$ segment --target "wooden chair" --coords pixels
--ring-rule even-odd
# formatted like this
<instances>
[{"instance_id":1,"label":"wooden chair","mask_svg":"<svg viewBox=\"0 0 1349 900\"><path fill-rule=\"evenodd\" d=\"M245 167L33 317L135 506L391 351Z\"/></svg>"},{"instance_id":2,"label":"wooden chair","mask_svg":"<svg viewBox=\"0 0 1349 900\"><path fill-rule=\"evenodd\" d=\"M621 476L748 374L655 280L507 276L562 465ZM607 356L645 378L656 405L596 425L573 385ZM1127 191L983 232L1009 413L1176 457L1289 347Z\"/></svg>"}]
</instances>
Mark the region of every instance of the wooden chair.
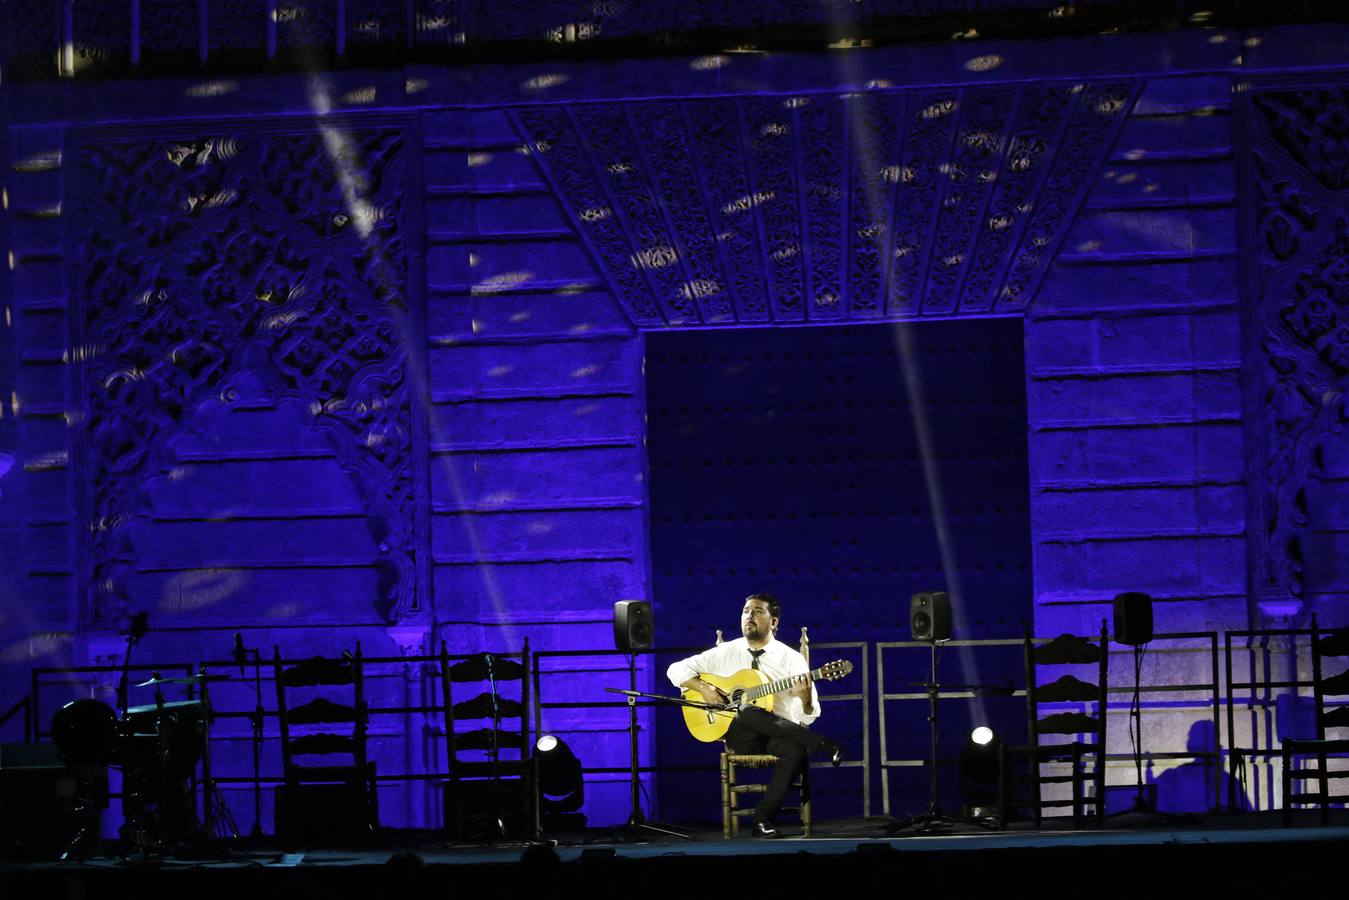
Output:
<instances>
[{"instance_id":1,"label":"wooden chair","mask_svg":"<svg viewBox=\"0 0 1349 900\"><path fill-rule=\"evenodd\" d=\"M1085 638L1066 634L1038 646L1028 635L1025 646L1029 747L1013 751L1012 758L1028 766L1026 773L1013 777L1014 784L1030 785L1029 798L1023 802L1031 807L1035 826L1040 827L1046 809L1070 808L1074 827L1079 827L1085 819L1088 805L1097 824L1103 821L1105 808L1105 781L1108 638L1104 621L1098 644ZM1040 684L1039 669L1044 666L1077 666L1077 674L1067 673L1047 684ZM1083 703L1089 707L1087 712L1058 712L1041 716L1041 704ZM1070 784L1071 798L1044 799L1043 787L1050 784ZM1042 765L1069 766L1066 774L1043 774ZM1074 740L1042 740L1047 736L1071 736ZM1085 789L1089 779L1094 790L1089 796ZM1077 676L1095 677L1095 684ZM1087 740L1078 739L1080 735L1091 735ZM1088 758L1091 762L1090 775L1087 769Z\"/></svg>"},{"instance_id":2,"label":"wooden chair","mask_svg":"<svg viewBox=\"0 0 1349 900\"><path fill-rule=\"evenodd\" d=\"M763 794L768 784L760 781L743 783L736 780L739 769L774 769L780 758L771 754L739 754L731 752L723 742L723 751L720 755L721 800L724 837L728 839L739 834L739 819L754 814L753 806L741 807L738 802L739 797L748 794ZM807 759L794 786L798 792L799 800L797 806L784 806L782 811L799 813L804 837L811 837L810 763ZM800 652L808 658L809 649L806 628L802 627ZM717 629L715 644L723 643L723 632Z\"/></svg>"},{"instance_id":3,"label":"wooden chair","mask_svg":"<svg viewBox=\"0 0 1349 900\"><path fill-rule=\"evenodd\" d=\"M778 763L779 757L769 754L737 754L726 751L720 754L723 824L723 836L729 838L739 835L739 818L754 815L754 806L740 807L737 799L744 794L760 794L766 791L767 785L763 782L740 783L736 778L739 769L773 769ZM811 837L812 822L809 761L807 760L795 785L799 795L799 803L795 806L784 806L783 811L799 813L804 837Z\"/></svg>"},{"instance_id":4,"label":"wooden chair","mask_svg":"<svg viewBox=\"0 0 1349 900\"><path fill-rule=\"evenodd\" d=\"M1327 737L1330 730L1342 735L1349 734L1349 667L1329 676L1324 671L1326 658L1349 656L1349 626L1328 633L1319 631L1313 617L1311 632L1312 683L1315 718L1315 735L1311 737L1285 737L1281 739L1283 810L1284 825L1290 825L1293 804L1318 805L1322 823L1328 823L1331 805L1349 802L1349 790L1332 788L1332 784L1348 777L1349 738ZM1303 784L1300 790L1294 789L1294 781Z\"/></svg>"},{"instance_id":5,"label":"wooden chair","mask_svg":"<svg viewBox=\"0 0 1349 900\"><path fill-rule=\"evenodd\" d=\"M477 654L452 663L442 642L440 657L444 724L447 748L449 780L445 785L445 826L452 839L461 840L475 835L492 839L538 835L535 787L537 781L529 723L530 652L527 640L521 653ZM468 699L455 700L456 685L461 685L480 692Z\"/></svg>"},{"instance_id":6,"label":"wooden chair","mask_svg":"<svg viewBox=\"0 0 1349 900\"><path fill-rule=\"evenodd\" d=\"M284 664L279 647L275 647L273 661L284 780L277 803L277 834L290 843L357 842L368 840L379 825L374 763L367 757L367 714L365 705L361 649L358 642L354 655L346 654L338 659L314 657L289 667ZM296 706L295 701L301 694L309 699ZM318 764L308 762L317 757Z\"/></svg>"}]
</instances>

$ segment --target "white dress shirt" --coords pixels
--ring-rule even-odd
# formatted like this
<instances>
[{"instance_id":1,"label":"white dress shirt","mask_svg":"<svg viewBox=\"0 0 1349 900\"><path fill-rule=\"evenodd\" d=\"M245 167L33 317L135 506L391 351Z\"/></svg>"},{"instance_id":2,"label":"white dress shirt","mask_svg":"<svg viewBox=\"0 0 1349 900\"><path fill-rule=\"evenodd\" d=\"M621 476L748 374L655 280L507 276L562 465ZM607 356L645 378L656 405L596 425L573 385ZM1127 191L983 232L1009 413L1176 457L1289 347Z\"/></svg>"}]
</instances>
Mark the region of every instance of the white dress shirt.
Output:
<instances>
[{"instance_id":1,"label":"white dress shirt","mask_svg":"<svg viewBox=\"0 0 1349 900\"><path fill-rule=\"evenodd\" d=\"M676 687L702 673L725 677L753 667L753 659L748 642L743 636L674 663L667 670L667 676ZM809 673L809 665L800 653L774 638L762 648L764 652L759 658L759 668L770 681ZM821 713L819 697L812 682L811 689L812 713L806 714L801 700L789 691L774 694L772 713L804 726L809 726Z\"/></svg>"}]
</instances>

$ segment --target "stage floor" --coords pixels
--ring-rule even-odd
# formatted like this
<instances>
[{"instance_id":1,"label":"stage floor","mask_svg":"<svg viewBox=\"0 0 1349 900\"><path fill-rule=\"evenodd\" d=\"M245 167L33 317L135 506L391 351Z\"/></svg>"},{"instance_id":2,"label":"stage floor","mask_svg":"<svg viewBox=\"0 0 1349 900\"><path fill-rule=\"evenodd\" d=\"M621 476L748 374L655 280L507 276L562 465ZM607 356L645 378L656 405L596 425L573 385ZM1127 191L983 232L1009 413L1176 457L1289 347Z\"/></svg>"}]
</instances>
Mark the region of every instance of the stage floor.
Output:
<instances>
[{"instance_id":1,"label":"stage floor","mask_svg":"<svg viewBox=\"0 0 1349 900\"><path fill-rule=\"evenodd\" d=\"M214 852L146 859L105 854L83 862L7 861L0 863L0 897L120 897L130 891L180 895L195 900L211 897L408 897L409 892L478 886L490 897L539 896L635 897L687 895L764 872L803 890L862 889L875 880L908 888L992 884L1000 890L1017 881L1028 889L1048 879L1104 885L1108 895L1146 891L1163 896L1191 885L1242 896L1258 891L1324 888L1341 880L1330 874L1349 849L1349 810L1336 810L1327 826L1312 812L1298 812L1291 827L1283 827L1281 813L1212 815L1162 823L1145 823L1123 817L1098 828L1016 826L1001 832L959 826L945 832L885 834L890 819L842 820L817 823L812 837L723 839L719 828L691 831L689 840L656 835L634 841L606 831L550 837L547 841L449 844L430 832L383 832L372 847L287 850L272 846L214 848Z\"/></svg>"}]
</instances>

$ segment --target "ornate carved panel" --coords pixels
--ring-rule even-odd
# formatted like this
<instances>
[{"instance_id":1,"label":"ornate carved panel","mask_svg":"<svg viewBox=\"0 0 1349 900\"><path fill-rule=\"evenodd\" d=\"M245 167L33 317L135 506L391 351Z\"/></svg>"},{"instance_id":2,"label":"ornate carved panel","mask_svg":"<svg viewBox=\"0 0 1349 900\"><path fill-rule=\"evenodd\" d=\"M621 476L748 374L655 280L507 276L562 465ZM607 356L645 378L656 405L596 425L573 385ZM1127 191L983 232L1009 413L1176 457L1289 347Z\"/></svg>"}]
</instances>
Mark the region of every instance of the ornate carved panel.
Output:
<instances>
[{"instance_id":1,"label":"ornate carved panel","mask_svg":"<svg viewBox=\"0 0 1349 900\"><path fill-rule=\"evenodd\" d=\"M545 105L516 112L519 128L637 325L898 318L1025 309L1074 215L1092 174L1104 158L1137 88L1130 82L1095 84L953 89L586 104L569 113Z\"/></svg>"},{"instance_id":2,"label":"ornate carved panel","mask_svg":"<svg viewBox=\"0 0 1349 900\"><path fill-rule=\"evenodd\" d=\"M266 401L298 400L310 413L311 425L329 438L338 463L356 482L379 552L380 594L372 600L380 615L392 619L418 610L413 433L404 332L408 324L403 241L405 136L400 128L357 125L325 132L284 133L245 126L180 139L90 136L78 144L76 185L81 247L77 359L85 406L83 432L89 532L89 618L100 621L122 608L122 582L134 569L126 547L130 527L151 514L144 485L174 465L174 436L204 404L231 403L243 391L256 398L261 383Z\"/></svg>"},{"instance_id":3,"label":"ornate carved panel","mask_svg":"<svg viewBox=\"0 0 1349 900\"><path fill-rule=\"evenodd\" d=\"M11 60L11 77L51 77L57 74L57 52L59 37L59 24L58 9L54 0L13 0L11 21L13 25L13 54Z\"/></svg>"},{"instance_id":4,"label":"ornate carved panel","mask_svg":"<svg viewBox=\"0 0 1349 900\"><path fill-rule=\"evenodd\" d=\"M1053 163L1033 202L1020 250L1012 261L996 301L998 306L1015 309L1026 308L1076 210L1088 175L1098 167L1114 133L1112 126L1120 121L1131 105L1135 86L1125 81L1100 85L1085 85L1078 93L1078 101L1065 125Z\"/></svg>"},{"instance_id":5,"label":"ornate carved panel","mask_svg":"<svg viewBox=\"0 0 1349 900\"><path fill-rule=\"evenodd\" d=\"M1250 166L1257 188L1249 220L1254 258L1247 264L1255 305L1248 368L1248 417L1258 423L1264 446L1253 458L1249 474L1261 503L1261 521L1249 528L1255 548L1258 600L1299 599L1308 588L1308 570L1317 528L1309 510L1336 500L1322 481L1348 475L1334 460L1343 458L1347 419L1344 396L1349 389L1349 161L1349 89L1330 87L1321 89L1257 91L1251 95L1252 140Z\"/></svg>"},{"instance_id":6,"label":"ornate carved panel","mask_svg":"<svg viewBox=\"0 0 1349 900\"><path fill-rule=\"evenodd\" d=\"M74 70L78 72L94 67L124 63L129 55L131 30L130 11L130 0L73 0L71 11L73 42Z\"/></svg>"},{"instance_id":7,"label":"ornate carved panel","mask_svg":"<svg viewBox=\"0 0 1349 900\"><path fill-rule=\"evenodd\" d=\"M405 0L349 0L347 7L348 46L355 52L376 48L393 52L401 51L405 47L408 33L407 16L407 5Z\"/></svg>"},{"instance_id":8,"label":"ornate carved panel","mask_svg":"<svg viewBox=\"0 0 1349 900\"><path fill-rule=\"evenodd\" d=\"M730 99L693 104L680 104L692 134L693 153L700 162L704 177L705 191L702 197L728 272L728 283L733 285L739 321L766 321L770 317L767 287L760 275L763 258L760 234L755 218L749 214L750 189L741 148L743 141L738 104Z\"/></svg>"},{"instance_id":9,"label":"ornate carved panel","mask_svg":"<svg viewBox=\"0 0 1349 900\"><path fill-rule=\"evenodd\" d=\"M884 311L888 254L893 226L891 219L893 186L899 176L903 132L899 125L904 116L905 100L903 94L856 94L848 99L851 108L849 142L853 149L854 164L850 166L849 209L849 283L847 295L851 315L855 317L876 316Z\"/></svg>"},{"instance_id":10,"label":"ornate carved panel","mask_svg":"<svg viewBox=\"0 0 1349 900\"><path fill-rule=\"evenodd\" d=\"M208 40L212 56L265 55L266 29L266 0L207 0Z\"/></svg>"},{"instance_id":11,"label":"ornate carved panel","mask_svg":"<svg viewBox=\"0 0 1349 900\"><path fill-rule=\"evenodd\" d=\"M330 53L335 49L336 21L336 0L276 0L275 14L277 43L278 48L302 49L314 52Z\"/></svg>"},{"instance_id":12,"label":"ornate carved panel","mask_svg":"<svg viewBox=\"0 0 1349 900\"><path fill-rule=\"evenodd\" d=\"M422 48L440 48L462 44L464 40L459 15L459 0L414 0L414 14L415 44Z\"/></svg>"},{"instance_id":13,"label":"ornate carved panel","mask_svg":"<svg viewBox=\"0 0 1349 900\"><path fill-rule=\"evenodd\" d=\"M198 5L194 3L185 3L180 0L140 0L140 22L143 59L167 58L174 59L188 57L195 58L199 51L199 38Z\"/></svg>"}]
</instances>

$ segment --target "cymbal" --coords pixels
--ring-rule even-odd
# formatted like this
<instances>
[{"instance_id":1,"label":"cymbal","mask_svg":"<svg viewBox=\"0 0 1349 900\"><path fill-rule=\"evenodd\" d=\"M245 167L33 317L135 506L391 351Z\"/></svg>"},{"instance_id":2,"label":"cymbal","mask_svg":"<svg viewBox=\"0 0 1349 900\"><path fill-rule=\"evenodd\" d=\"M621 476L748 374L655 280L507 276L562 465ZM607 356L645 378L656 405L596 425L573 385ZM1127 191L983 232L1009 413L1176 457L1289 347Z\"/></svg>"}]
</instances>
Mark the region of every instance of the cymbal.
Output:
<instances>
[{"instance_id":1,"label":"cymbal","mask_svg":"<svg viewBox=\"0 0 1349 900\"><path fill-rule=\"evenodd\" d=\"M164 677L156 674L152 678L134 685L136 687L148 687L166 684L193 685L209 682L216 682L231 679L229 674L207 674L203 673L195 675L175 677Z\"/></svg>"}]
</instances>

